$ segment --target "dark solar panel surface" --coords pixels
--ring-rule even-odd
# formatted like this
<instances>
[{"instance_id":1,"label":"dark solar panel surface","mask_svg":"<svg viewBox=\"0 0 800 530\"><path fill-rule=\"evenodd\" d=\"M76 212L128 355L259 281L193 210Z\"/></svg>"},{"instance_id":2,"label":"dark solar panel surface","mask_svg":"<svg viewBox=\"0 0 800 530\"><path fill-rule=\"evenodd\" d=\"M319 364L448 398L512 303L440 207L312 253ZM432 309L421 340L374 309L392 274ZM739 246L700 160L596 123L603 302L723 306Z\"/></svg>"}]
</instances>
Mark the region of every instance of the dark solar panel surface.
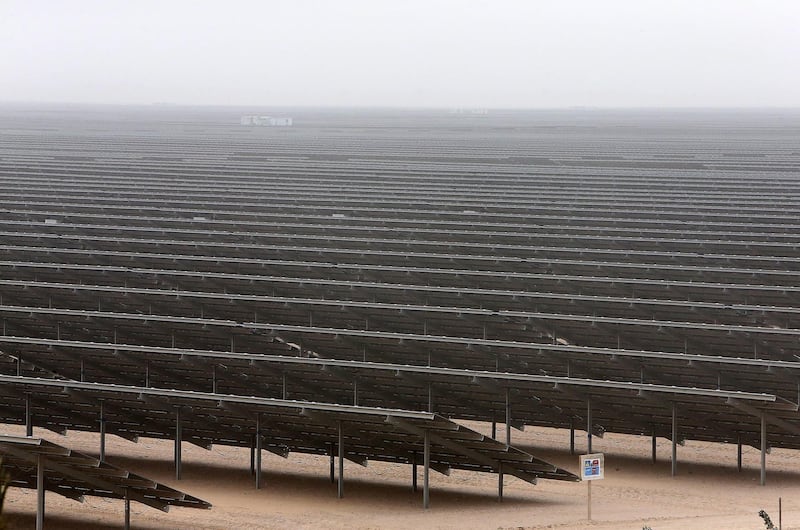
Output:
<instances>
[{"instance_id":1,"label":"dark solar panel surface","mask_svg":"<svg viewBox=\"0 0 800 530\"><path fill-rule=\"evenodd\" d=\"M45 489L82 502L85 495L121 499L129 499L165 511L171 506L176 506L208 509L212 506L207 502L172 488L70 449L39 438L0 435L0 451L4 470L10 474L10 486L33 489L37 488L37 469L40 463L44 466Z\"/></svg>"},{"instance_id":2,"label":"dark solar panel surface","mask_svg":"<svg viewBox=\"0 0 800 530\"><path fill-rule=\"evenodd\" d=\"M293 129L240 128L230 111L154 111L149 117L119 109L70 117L56 113L32 114L5 108L0 148L0 308L4 373L11 377L44 378L410 410L429 410L447 418L504 421L507 402L515 425L584 426L587 400L591 400L596 431L669 435L673 404L678 410L681 438L757 444L762 413L769 417L771 445L800 448L799 300L800 117L716 112L672 116L642 113L502 113L482 119L462 119L444 114L375 112L357 115L298 111ZM196 439L218 442L205 425Z\"/></svg>"}]
</instances>

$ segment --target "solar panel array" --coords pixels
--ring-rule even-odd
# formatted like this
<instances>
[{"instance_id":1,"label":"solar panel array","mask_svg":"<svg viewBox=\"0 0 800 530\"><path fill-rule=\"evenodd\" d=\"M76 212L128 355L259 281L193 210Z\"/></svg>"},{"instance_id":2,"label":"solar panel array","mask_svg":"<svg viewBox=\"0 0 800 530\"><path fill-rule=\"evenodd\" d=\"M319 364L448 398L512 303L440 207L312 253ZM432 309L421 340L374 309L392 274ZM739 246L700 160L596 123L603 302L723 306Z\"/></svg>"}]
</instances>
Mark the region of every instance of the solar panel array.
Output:
<instances>
[{"instance_id":1,"label":"solar panel array","mask_svg":"<svg viewBox=\"0 0 800 530\"><path fill-rule=\"evenodd\" d=\"M96 429L96 411L85 400L120 398L117 434L172 436L164 419L178 400L198 413L187 437L198 443L249 444L252 428L232 425L290 402L329 403L344 407L311 427L293 426L267 445L280 454L290 450L326 453L335 422L359 407L387 411L402 420L362 428L357 451L362 457L404 461L421 449L412 436L426 428L463 433L484 456L457 454L453 440L437 449L440 466L497 471L502 444L454 426L452 419L507 422L514 426L586 427L589 404L592 430L672 437L672 418L677 414L680 438L759 445L762 417L770 424L770 445L800 448L798 357L800 165L799 116L710 113L678 115L587 112L499 113L482 118L427 112L344 113L296 111L294 128L241 127L231 110L130 112L123 109L81 109L73 115L6 107L0 139L0 280L4 393L10 404L5 421L20 422L25 392L37 394L41 413L60 404L41 390L39 377L86 384L48 427ZM222 419L198 402L219 395L262 399ZM135 414L136 387L195 393L181 397L158 396L150 414ZM575 478L571 474L521 456L536 473L519 466L518 477ZM426 411L424 426L405 425L402 411Z\"/></svg>"},{"instance_id":2,"label":"solar panel array","mask_svg":"<svg viewBox=\"0 0 800 530\"><path fill-rule=\"evenodd\" d=\"M0 454L3 458L3 466L10 476L9 486L31 489L37 489L38 468L40 464L48 468L43 487L61 495L82 502L86 496L133 500L163 511L168 511L170 506L177 506L207 509L211 507L209 503L159 483L59 445L37 438L0 435Z\"/></svg>"}]
</instances>

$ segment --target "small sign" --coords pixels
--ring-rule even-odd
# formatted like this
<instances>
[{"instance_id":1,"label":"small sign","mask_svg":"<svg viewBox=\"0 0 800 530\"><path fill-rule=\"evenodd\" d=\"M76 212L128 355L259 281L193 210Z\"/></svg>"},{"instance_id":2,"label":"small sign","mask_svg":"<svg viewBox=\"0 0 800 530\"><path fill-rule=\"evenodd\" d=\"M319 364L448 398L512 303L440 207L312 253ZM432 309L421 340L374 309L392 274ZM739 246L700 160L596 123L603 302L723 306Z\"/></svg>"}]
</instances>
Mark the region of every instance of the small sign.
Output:
<instances>
[{"instance_id":1,"label":"small sign","mask_svg":"<svg viewBox=\"0 0 800 530\"><path fill-rule=\"evenodd\" d=\"M580 455L580 466L581 480L587 481L604 479L604 454L600 453Z\"/></svg>"}]
</instances>

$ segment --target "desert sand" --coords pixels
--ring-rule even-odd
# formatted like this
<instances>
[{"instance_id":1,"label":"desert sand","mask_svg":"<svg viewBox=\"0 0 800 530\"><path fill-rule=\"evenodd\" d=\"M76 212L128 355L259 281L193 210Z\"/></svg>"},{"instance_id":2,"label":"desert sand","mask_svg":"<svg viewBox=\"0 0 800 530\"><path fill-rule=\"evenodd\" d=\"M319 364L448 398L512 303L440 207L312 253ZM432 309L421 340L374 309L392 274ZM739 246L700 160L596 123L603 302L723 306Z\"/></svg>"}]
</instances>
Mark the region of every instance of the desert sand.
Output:
<instances>
[{"instance_id":1,"label":"desert sand","mask_svg":"<svg viewBox=\"0 0 800 530\"><path fill-rule=\"evenodd\" d=\"M670 476L670 441L658 439L658 463L650 463L650 438L612 434L593 439L593 451L606 454L606 479L592 483L592 522L587 521L587 484L543 481L534 486L506 476L504 502L497 502L497 475L455 471L448 477L431 472L431 509L422 510L422 490L411 492L411 466L371 462L366 468L345 462L345 499L337 499L336 486L329 481L327 458L293 453L286 459L264 452L263 488L256 491L249 469L249 449L216 446L209 451L185 443L183 450L183 480L174 480L171 441L144 439L135 444L112 436L107 439L107 461L212 502L212 510L174 508L166 513L132 502L132 527L143 529L223 529L348 528L529 529L641 529L646 526L656 530L695 529L764 529L758 510L765 509L778 523L778 500L781 496L783 529L800 528L800 451L775 449L767 458L767 486L759 486L759 450L749 447L744 448L742 472L736 470L736 446L689 441L678 449L678 476ZM93 530L123 527L123 501L87 497L83 504L49 493L46 500L46 528ZM568 431L529 427L523 432L513 431L513 444L555 464L577 472L579 457L569 454ZM33 528L36 495L34 490L13 489L8 492L5 511L10 528ZM64 436L36 428L33 434L89 454L98 455L98 434L71 432ZM4 426L0 432L25 434L19 426ZM586 439L578 437L576 454L586 451ZM469 423L471 427L488 433L488 425Z\"/></svg>"}]
</instances>

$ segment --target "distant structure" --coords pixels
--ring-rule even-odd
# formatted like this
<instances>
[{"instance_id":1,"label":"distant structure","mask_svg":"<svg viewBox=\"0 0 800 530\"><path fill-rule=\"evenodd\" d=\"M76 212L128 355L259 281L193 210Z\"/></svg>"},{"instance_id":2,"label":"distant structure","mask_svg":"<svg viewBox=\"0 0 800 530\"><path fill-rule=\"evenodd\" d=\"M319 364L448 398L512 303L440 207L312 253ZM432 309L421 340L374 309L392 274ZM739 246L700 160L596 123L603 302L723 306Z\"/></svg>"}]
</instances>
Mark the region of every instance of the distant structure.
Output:
<instances>
[{"instance_id":1,"label":"distant structure","mask_svg":"<svg viewBox=\"0 0 800 530\"><path fill-rule=\"evenodd\" d=\"M473 108L469 109L461 108L455 108L450 110L450 114L464 115L473 116L485 116L489 114L489 110L485 108Z\"/></svg>"},{"instance_id":2,"label":"distant structure","mask_svg":"<svg viewBox=\"0 0 800 530\"><path fill-rule=\"evenodd\" d=\"M250 126L263 126L284 127L293 125L293 117L278 117L264 116L248 115L241 117L241 125Z\"/></svg>"}]
</instances>

